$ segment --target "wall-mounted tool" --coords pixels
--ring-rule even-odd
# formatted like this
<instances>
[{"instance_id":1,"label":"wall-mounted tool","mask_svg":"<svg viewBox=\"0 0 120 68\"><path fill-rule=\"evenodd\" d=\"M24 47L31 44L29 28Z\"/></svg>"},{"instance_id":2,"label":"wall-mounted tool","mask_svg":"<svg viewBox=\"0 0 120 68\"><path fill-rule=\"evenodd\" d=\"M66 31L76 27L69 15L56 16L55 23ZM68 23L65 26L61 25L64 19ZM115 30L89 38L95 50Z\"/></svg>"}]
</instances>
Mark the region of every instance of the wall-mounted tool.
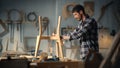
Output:
<instances>
[{"instance_id":1,"label":"wall-mounted tool","mask_svg":"<svg viewBox=\"0 0 120 68\"><path fill-rule=\"evenodd\" d=\"M35 12L31 12L27 14L27 20L32 23L33 23L33 24L36 28L37 18L37 14Z\"/></svg>"},{"instance_id":2,"label":"wall-mounted tool","mask_svg":"<svg viewBox=\"0 0 120 68\"><path fill-rule=\"evenodd\" d=\"M42 21L44 22L42 22L42 26L43 28L42 32L43 34L46 29L47 28L48 28L49 21L48 17L44 17ZM48 31L47 33L49 33Z\"/></svg>"},{"instance_id":3,"label":"wall-mounted tool","mask_svg":"<svg viewBox=\"0 0 120 68\"><path fill-rule=\"evenodd\" d=\"M2 43L2 39L0 37L0 52L2 52L3 48Z\"/></svg>"},{"instance_id":4,"label":"wall-mounted tool","mask_svg":"<svg viewBox=\"0 0 120 68\"><path fill-rule=\"evenodd\" d=\"M10 38L11 40L10 41L12 41L14 39L14 28L16 23L17 24L17 31L19 31L20 30L21 31L21 28L20 28L21 27L21 24L23 20L23 12L17 9L11 9L11 10L9 10L9 12L8 12L8 20L11 28L10 28L10 31L11 33L10 33ZM12 37L13 39L11 39ZM21 32L20 32L21 33ZM21 37L20 38L21 38Z\"/></svg>"},{"instance_id":5,"label":"wall-mounted tool","mask_svg":"<svg viewBox=\"0 0 120 68\"><path fill-rule=\"evenodd\" d=\"M8 33L8 30L6 25L0 18L0 24L2 27L4 31L0 33L0 37L2 37Z\"/></svg>"},{"instance_id":6,"label":"wall-mounted tool","mask_svg":"<svg viewBox=\"0 0 120 68\"><path fill-rule=\"evenodd\" d=\"M108 3L107 4L102 6L101 11L101 13L97 21L98 22L101 20L104 14L106 9L112 4L113 4L113 1L112 1Z\"/></svg>"}]
</instances>

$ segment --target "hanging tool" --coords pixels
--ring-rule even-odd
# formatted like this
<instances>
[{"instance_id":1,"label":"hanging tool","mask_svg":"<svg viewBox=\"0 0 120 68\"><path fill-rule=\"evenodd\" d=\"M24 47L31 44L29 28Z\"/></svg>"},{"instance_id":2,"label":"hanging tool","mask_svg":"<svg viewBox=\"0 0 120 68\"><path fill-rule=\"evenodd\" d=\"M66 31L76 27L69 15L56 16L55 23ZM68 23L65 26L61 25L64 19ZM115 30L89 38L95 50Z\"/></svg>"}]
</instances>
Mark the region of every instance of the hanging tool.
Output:
<instances>
[{"instance_id":1,"label":"hanging tool","mask_svg":"<svg viewBox=\"0 0 120 68\"><path fill-rule=\"evenodd\" d=\"M10 42L12 42L12 37L13 39L12 35L13 37L12 33L13 34L12 30L13 32L12 27L12 22L10 20L8 23L8 27L10 35L9 38L10 36Z\"/></svg>"},{"instance_id":2,"label":"hanging tool","mask_svg":"<svg viewBox=\"0 0 120 68\"><path fill-rule=\"evenodd\" d=\"M8 12L8 19L11 21L11 34L10 34L11 40L14 40L14 28L16 23L17 24L17 30L19 31L20 26L19 23L21 23L23 21L23 12L16 9L11 9L11 10L9 10L9 12ZM14 17L15 15L19 15L19 16L17 16L18 18L17 20L16 17ZM13 14L13 16L10 15ZM16 14L14 15L14 14Z\"/></svg>"},{"instance_id":3,"label":"hanging tool","mask_svg":"<svg viewBox=\"0 0 120 68\"><path fill-rule=\"evenodd\" d=\"M12 35L11 36L11 42L14 43L14 29L15 25L13 21L11 24Z\"/></svg>"},{"instance_id":4,"label":"hanging tool","mask_svg":"<svg viewBox=\"0 0 120 68\"><path fill-rule=\"evenodd\" d=\"M2 37L8 33L8 31L7 27L4 22L0 19L0 24L4 30L4 31L0 33L0 37Z\"/></svg>"},{"instance_id":5,"label":"hanging tool","mask_svg":"<svg viewBox=\"0 0 120 68\"><path fill-rule=\"evenodd\" d=\"M2 39L0 37L0 52L2 52L3 48L2 43Z\"/></svg>"},{"instance_id":6,"label":"hanging tool","mask_svg":"<svg viewBox=\"0 0 120 68\"><path fill-rule=\"evenodd\" d=\"M6 46L5 51L8 51L8 45L9 41L8 43L9 39L8 37L6 41Z\"/></svg>"}]
</instances>

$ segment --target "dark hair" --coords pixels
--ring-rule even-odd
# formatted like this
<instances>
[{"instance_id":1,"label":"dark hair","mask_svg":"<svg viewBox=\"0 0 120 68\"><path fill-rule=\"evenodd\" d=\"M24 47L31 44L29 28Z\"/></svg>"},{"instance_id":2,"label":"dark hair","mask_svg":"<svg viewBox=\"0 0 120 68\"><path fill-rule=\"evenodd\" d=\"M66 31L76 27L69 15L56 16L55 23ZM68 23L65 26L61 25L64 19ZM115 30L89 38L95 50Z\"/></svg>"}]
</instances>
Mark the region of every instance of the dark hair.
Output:
<instances>
[{"instance_id":1,"label":"dark hair","mask_svg":"<svg viewBox=\"0 0 120 68\"><path fill-rule=\"evenodd\" d=\"M79 12L81 9L85 15L84 7L82 5L78 4L74 6L72 10L72 13L77 12Z\"/></svg>"}]
</instances>

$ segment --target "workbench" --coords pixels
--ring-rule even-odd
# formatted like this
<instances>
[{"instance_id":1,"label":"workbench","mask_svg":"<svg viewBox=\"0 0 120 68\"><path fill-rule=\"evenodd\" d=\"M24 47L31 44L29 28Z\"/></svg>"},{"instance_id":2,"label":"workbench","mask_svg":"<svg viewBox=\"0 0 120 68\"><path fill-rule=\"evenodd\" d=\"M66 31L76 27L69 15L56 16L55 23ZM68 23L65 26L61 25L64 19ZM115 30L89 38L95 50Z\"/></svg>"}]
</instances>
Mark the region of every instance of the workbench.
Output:
<instances>
[{"instance_id":1,"label":"workbench","mask_svg":"<svg viewBox=\"0 0 120 68\"><path fill-rule=\"evenodd\" d=\"M46 62L42 62L38 63L30 63L30 67L33 68L84 68L84 63L79 61L65 61L67 62L63 61L62 61L48 62L50 61Z\"/></svg>"}]
</instances>

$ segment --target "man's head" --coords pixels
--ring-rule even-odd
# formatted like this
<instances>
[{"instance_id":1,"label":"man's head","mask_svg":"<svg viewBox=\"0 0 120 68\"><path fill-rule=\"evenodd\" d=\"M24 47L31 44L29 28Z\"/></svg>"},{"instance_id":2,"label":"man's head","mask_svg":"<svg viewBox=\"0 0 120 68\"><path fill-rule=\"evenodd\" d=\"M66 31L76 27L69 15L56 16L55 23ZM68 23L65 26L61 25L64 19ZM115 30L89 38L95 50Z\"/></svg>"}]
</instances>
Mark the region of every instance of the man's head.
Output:
<instances>
[{"instance_id":1,"label":"man's head","mask_svg":"<svg viewBox=\"0 0 120 68\"><path fill-rule=\"evenodd\" d=\"M72 10L72 11L74 18L78 20L79 22L82 18L83 17L81 16L85 14L84 7L78 4L78 5L75 6Z\"/></svg>"}]
</instances>

